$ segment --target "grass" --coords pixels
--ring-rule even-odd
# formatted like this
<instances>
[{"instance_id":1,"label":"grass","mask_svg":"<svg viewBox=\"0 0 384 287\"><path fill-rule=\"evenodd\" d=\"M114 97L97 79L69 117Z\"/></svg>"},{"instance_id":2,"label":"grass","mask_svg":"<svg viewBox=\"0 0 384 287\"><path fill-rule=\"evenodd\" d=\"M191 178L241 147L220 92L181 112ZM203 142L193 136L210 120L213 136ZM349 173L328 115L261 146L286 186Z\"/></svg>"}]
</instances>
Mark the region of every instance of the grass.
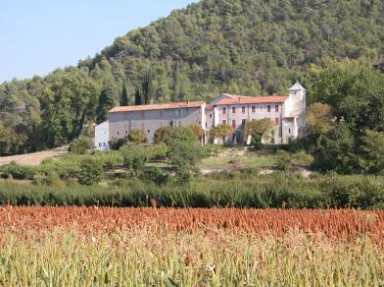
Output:
<instances>
[{"instance_id":1,"label":"grass","mask_svg":"<svg viewBox=\"0 0 384 287\"><path fill-rule=\"evenodd\" d=\"M199 168L203 170L230 170L234 168L274 168L277 164L277 155L273 154L259 153L242 148L227 148L218 154L207 157L203 159L199 165Z\"/></svg>"},{"instance_id":2,"label":"grass","mask_svg":"<svg viewBox=\"0 0 384 287\"><path fill-rule=\"evenodd\" d=\"M321 234L305 234L301 232L289 232L282 238L267 236L260 237L255 234L234 234L230 231L214 229L207 233L202 230L195 233L177 232L165 232L153 226L146 225L139 228L134 228L101 235L80 233L76 228L57 229L51 232L37 231L24 232L24 237L7 232L2 234L0 257L0 286L198 286L381 286L384 282L384 253L382 248L374 245L364 236L354 242L335 242L328 239Z\"/></svg>"}]
</instances>

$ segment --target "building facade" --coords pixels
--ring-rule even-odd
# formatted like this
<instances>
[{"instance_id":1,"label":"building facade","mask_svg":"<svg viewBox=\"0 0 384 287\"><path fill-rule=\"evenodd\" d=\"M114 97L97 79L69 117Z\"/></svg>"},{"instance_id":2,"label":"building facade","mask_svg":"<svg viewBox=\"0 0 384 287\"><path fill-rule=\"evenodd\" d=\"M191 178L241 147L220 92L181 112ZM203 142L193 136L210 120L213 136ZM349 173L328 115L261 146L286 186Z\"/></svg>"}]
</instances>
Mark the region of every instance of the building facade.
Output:
<instances>
[{"instance_id":1,"label":"building facade","mask_svg":"<svg viewBox=\"0 0 384 287\"><path fill-rule=\"evenodd\" d=\"M117 107L109 111L109 120L95 127L95 148L100 150L100 143L105 143L105 138L100 138L106 130L107 131L109 140L126 137L131 130L141 130L147 132L147 143L151 145L154 141L154 135L157 129L166 126L182 126L199 125L208 133L211 128L220 124L226 124L231 125L234 129L233 142L239 141L239 135L245 123L254 119L261 119L266 118L270 119L273 124L273 135L270 143L283 144L304 134L306 124L305 120L306 106L306 90L298 83L297 83L289 89L288 95L282 96L253 97L223 94L217 97L208 105L204 102L187 102L163 104L155 104L135 106ZM207 143L208 137L205 140Z\"/></svg>"}]
</instances>

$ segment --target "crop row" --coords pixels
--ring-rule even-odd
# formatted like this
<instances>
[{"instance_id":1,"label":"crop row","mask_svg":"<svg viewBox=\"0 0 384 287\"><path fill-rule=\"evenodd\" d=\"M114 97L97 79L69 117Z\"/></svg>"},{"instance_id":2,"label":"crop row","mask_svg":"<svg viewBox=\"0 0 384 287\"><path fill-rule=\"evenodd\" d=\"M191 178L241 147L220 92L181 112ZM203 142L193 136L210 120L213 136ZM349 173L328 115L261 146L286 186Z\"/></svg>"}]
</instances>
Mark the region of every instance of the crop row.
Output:
<instances>
[{"instance_id":1,"label":"crop row","mask_svg":"<svg viewBox=\"0 0 384 287\"><path fill-rule=\"evenodd\" d=\"M362 211L345 209L341 210L305 210L269 209L265 210L249 209L203 209L129 208L45 207L19 207L3 206L0 210L0 229L5 230L49 230L59 227L75 227L85 233L110 233L136 227L150 227L159 231L181 231L192 232L201 231L208 232L215 229L228 229L235 234L246 233L281 236L292 230L314 233L320 232L332 239L354 239L360 235L368 235L374 243L384 244L384 211Z\"/></svg>"}]
</instances>

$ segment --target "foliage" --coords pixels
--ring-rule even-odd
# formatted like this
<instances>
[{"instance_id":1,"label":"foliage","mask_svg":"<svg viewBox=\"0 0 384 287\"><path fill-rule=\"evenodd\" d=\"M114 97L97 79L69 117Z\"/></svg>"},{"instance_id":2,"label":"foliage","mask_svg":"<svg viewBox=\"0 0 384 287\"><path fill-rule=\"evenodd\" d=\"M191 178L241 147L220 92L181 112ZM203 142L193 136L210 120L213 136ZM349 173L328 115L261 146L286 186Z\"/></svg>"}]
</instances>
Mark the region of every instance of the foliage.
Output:
<instances>
[{"instance_id":1,"label":"foliage","mask_svg":"<svg viewBox=\"0 0 384 287\"><path fill-rule=\"evenodd\" d=\"M99 162L92 158L87 158L83 159L80 165L80 170L77 176L78 179L81 184L90 185L96 184L97 183L101 181L103 174L103 170L102 166Z\"/></svg>"},{"instance_id":2,"label":"foliage","mask_svg":"<svg viewBox=\"0 0 384 287\"><path fill-rule=\"evenodd\" d=\"M354 150L354 140L353 136L351 132L345 124L339 124L322 137L320 139L318 143L314 152L314 160L313 165L317 168L322 171L336 171L342 173L347 173L352 172L356 164L356 159L353 152Z\"/></svg>"},{"instance_id":3,"label":"foliage","mask_svg":"<svg viewBox=\"0 0 384 287\"><path fill-rule=\"evenodd\" d=\"M138 143L145 143L147 140L147 135L145 131L141 130L131 130L127 137L127 140L131 142Z\"/></svg>"},{"instance_id":4,"label":"foliage","mask_svg":"<svg viewBox=\"0 0 384 287\"><path fill-rule=\"evenodd\" d=\"M199 125L193 125L189 126L189 127L200 142L202 141L205 135L205 130Z\"/></svg>"},{"instance_id":5,"label":"foliage","mask_svg":"<svg viewBox=\"0 0 384 287\"><path fill-rule=\"evenodd\" d=\"M111 150L118 150L127 142L127 138L114 138L109 141L109 146Z\"/></svg>"},{"instance_id":6,"label":"foliage","mask_svg":"<svg viewBox=\"0 0 384 287\"><path fill-rule=\"evenodd\" d=\"M169 140L172 136L173 132L173 127L169 126L165 126L167 127L160 127L160 128L156 130L154 137L155 141L155 143L159 144L160 143L164 143Z\"/></svg>"},{"instance_id":7,"label":"foliage","mask_svg":"<svg viewBox=\"0 0 384 287\"><path fill-rule=\"evenodd\" d=\"M143 175L145 165L148 159L148 155L146 149L140 144L128 144L123 147L121 151L122 151L123 156L124 160L124 166L130 170L135 176L139 177Z\"/></svg>"},{"instance_id":8,"label":"foliage","mask_svg":"<svg viewBox=\"0 0 384 287\"><path fill-rule=\"evenodd\" d=\"M258 148L260 147L262 142L268 141L268 140L272 126L271 120L267 118L263 118L265 119L247 121L244 127L244 138L247 139L250 135L252 139L251 144L257 147Z\"/></svg>"},{"instance_id":9,"label":"foliage","mask_svg":"<svg viewBox=\"0 0 384 287\"><path fill-rule=\"evenodd\" d=\"M209 132L211 137L215 138L219 138L222 139L223 143L225 143L228 136L229 136L233 133L233 129L232 126L225 124L220 124L216 126L211 128L210 132Z\"/></svg>"},{"instance_id":10,"label":"foliage","mask_svg":"<svg viewBox=\"0 0 384 287\"><path fill-rule=\"evenodd\" d=\"M332 127L331 117L331 108L329 105L317 102L312 104L307 108L306 121L307 119L307 126L309 130L309 132L315 135L325 134L330 131Z\"/></svg>"},{"instance_id":11,"label":"foliage","mask_svg":"<svg viewBox=\"0 0 384 287\"><path fill-rule=\"evenodd\" d=\"M362 143L361 148L364 154L362 161L361 165L362 163L363 168L374 174L379 174L384 175L384 132L380 132L369 130L365 130L365 134L362 138Z\"/></svg>"},{"instance_id":12,"label":"foliage","mask_svg":"<svg viewBox=\"0 0 384 287\"><path fill-rule=\"evenodd\" d=\"M77 67L56 70L44 78L36 76L26 80L14 80L0 84L0 117L5 129L0 127L0 153L4 155L33 151L70 142L79 135L83 126L102 122L106 119L107 111L124 96L124 104L133 102L136 87L140 96L144 94L148 101L163 102L211 98L223 91L230 93L248 95L284 93L294 79L303 80L309 93L310 102L318 101L330 104L337 115L355 123L357 129L383 130L382 109L383 105L380 69L371 72L368 67L383 54L383 8L380 1L329 1L326 6L322 1L263 1L251 0L243 1L205 0L191 5L187 9L175 11L168 17L155 22L144 28L136 29L121 37L93 58L80 61ZM360 58L364 64L344 63L341 67L330 60L322 62L327 57L331 59ZM357 113L356 109L361 103L361 112ZM327 79L317 81L318 75ZM368 93L364 87L373 87ZM308 78L308 65L312 72Z\"/></svg>"},{"instance_id":13,"label":"foliage","mask_svg":"<svg viewBox=\"0 0 384 287\"><path fill-rule=\"evenodd\" d=\"M176 175L177 179L183 181L187 180L194 175L198 174L198 169L196 166L201 158L202 157L200 145L195 141L190 140L176 137L171 139L168 143L169 149L168 156L176 170Z\"/></svg>"},{"instance_id":14,"label":"foliage","mask_svg":"<svg viewBox=\"0 0 384 287\"><path fill-rule=\"evenodd\" d=\"M71 153L76 154L85 154L89 152L93 147L93 143L92 139L85 137L80 137L76 139L69 145L68 151Z\"/></svg>"}]
</instances>

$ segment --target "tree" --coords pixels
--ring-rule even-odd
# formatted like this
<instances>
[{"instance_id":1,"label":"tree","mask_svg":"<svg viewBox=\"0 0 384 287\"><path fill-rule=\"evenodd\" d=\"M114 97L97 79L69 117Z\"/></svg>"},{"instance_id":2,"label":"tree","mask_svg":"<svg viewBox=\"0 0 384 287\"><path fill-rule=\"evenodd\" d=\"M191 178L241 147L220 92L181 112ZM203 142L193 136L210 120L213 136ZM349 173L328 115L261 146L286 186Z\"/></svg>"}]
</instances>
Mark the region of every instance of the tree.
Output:
<instances>
[{"instance_id":1,"label":"tree","mask_svg":"<svg viewBox=\"0 0 384 287\"><path fill-rule=\"evenodd\" d=\"M69 69L64 71L58 71L50 75L47 80L48 83L40 98L42 123L42 132L46 143L48 147L54 147L68 142L79 136L85 123L94 121L99 95L101 91L101 83L89 77L88 72L84 70Z\"/></svg>"},{"instance_id":2,"label":"tree","mask_svg":"<svg viewBox=\"0 0 384 287\"><path fill-rule=\"evenodd\" d=\"M211 129L210 132L210 136L214 138L221 138L224 144L226 141L227 137L233 134L233 130L232 126L225 124L219 124Z\"/></svg>"},{"instance_id":3,"label":"tree","mask_svg":"<svg viewBox=\"0 0 384 287\"><path fill-rule=\"evenodd\" d=\"M362 138L362 142L361 149L363 153L363 159L361 163L362 167L372 173L379 175L384 175L384 132L379 132L370 130L366 130L364 135Z\"/></svg>"},{"instance_id":4,"label":"tree","mask_svg":"<svg viewBox=\"0 0 384 287\"><path fill-rule=\"evenodd\" d=\"M82 161L80 166L80 170L77 176L80 183L83 184L88 185L92 185L97 183L101 181L103 174L103 170L102 166L99 162L92 158L87 158Z\"/></svg>"},{"instance_id":5,"label":"tree","mask_svg":"<svg viewBox=\"0 0 384 287\"><path fill-rule=\"evenodd\" d=\"M120 106L128 106L129 102L129 97L127 87L126 81L124 79L122 86L122 88L120 100Z\"/></svg>"},{"instance_id":6,"label":"tree","mask_svg":"<svg viewBox=\"0 0 384 287\"><path fill-rule=\"evenodd\" d=\"M145 143L147 140L147 135L145 131L139 130L131 130L127 137L128 141L138 143Z\"/></svg>"},{"instance_id":7,"label":"tree","mask_svg":"<svg viewBox=\"0 0 384 287\"><path fill-rule=\"evenodd\" d=\"M260 146L263 140L267 140L272 127L272 124L270 119L264 118L264 119L248 121L245 125L244 128L244 138L247 139L250 135L252 139L252 144L256 146L256 147Z\"/></svg>"},{"instance_id":8,"label":"tree","mask_svg":"<svg viewBox=\"0 0 384 287\"><path fill-rule=\"evenodd\" d=\"M306 121L307 119L307 125L310 133L315 134L313 135L326 134L332 128L331 115L331 108L329 105L317 102L312 104L307 108Z\"/></svg>"},{"instance_id":9,"label":"tree","mask_svg":"<svg viewBox=\"0 0 384 287\"><path fill-rule=\"evenodd\" d=\"M171 160L172 165L175 167L176 175L179 180L184 181L188 180L189 178L198 174L198 170L196 166L202 156L201 148L198 143L194 139L194 141L177 138L173 138L168 142L169 150L168 156Z\"/></svg>"},{"instance_id":10,"label":"tree","mask_svg":"<svg viewBox=\"0 0 384 287\"><path fill-rule=\"evenodd\" d=\"M98 104L96 110L96 123L99 124L107 120L108 116L108 111L113 108L114 105L113 96L110 90L104 89L103 90L100 95L98 100Z\"/></svg>"},{"instance_id":11,"label":"tree","mask_svg":"<svg viewBox=\"0 0 384 287\"><path fill-rule=\"evenodd\" d=\"M154 135L155 141L156 144L163 143L167 141L172 137L173 131L174 128L171 126L165 126L167 127L162 127L156 130Z\"/></svg>"},{"instance_id":12,"label":"tree","mask_svg":"<svg viewBox=\"0 0 384 287\"><path fill-rule=\"evenodd\" d=\"M189 127L197 138L198 138L199 142L203 142L201 141L204 139L205 135L205 130L200 126L202 125L192 125Z\"/></svg>"},{"instance_id":13,"label":"tree","mask_svg":"<svg viewBox=\"0 0 384 287\"><path fill-rule=\"evenodd\" d=\"M314 159L313 166L318 169L324 172L331 171L335 171L341 173L349 173L356 167L356 158L354 154L354 138L348 126L344 123L339 123L318 141L314 149Z\"/></svg>"},{"instance_id":14,"label":"tree","mask_svg":"<svg viewBox=\"0 0 384 287\"><path fill-rule=\"evenodd\" d=\"M127 144L121 149L123 156L124 162L124 166L129 170L136 176L138 177L143 176L144 172L145 165L148 159L148 157L146 149L140 144Z\"/></svg>"}]
</instances>

